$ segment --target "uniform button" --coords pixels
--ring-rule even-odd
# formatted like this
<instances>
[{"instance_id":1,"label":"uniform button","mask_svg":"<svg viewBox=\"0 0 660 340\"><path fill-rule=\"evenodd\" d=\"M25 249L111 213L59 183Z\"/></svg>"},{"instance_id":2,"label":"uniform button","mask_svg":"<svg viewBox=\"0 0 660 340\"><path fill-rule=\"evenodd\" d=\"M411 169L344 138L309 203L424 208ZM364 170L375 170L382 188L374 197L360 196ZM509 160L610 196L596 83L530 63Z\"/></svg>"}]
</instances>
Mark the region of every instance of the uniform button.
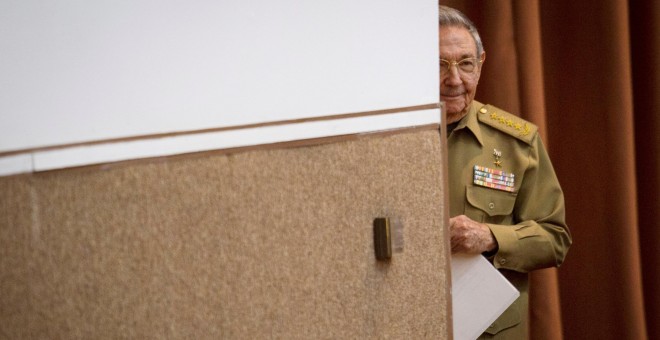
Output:
<instances>
[{"instance_id":1,"label":"uniform button","mask_svg":"<svg viewBox=\"0 0 660 340\"><path fill-rule=\"evenodd\" d=\"M482 108L478 111L483 114L486 113L487 113L487 109L486 108Z\"/></svg>"},{"instance_id":2,"label":"uniform button","mask_svg":"<svg viewBox=\"0 0 660 340\"><path fill-rule=\"evenodd\" d=\"M490 208L491 210L495 208L495 204L492 202L490 202L488 206L489 206L489 210Z\"/></svg>"},{"instance_id":3,"label":"uniform button","mask_svg":"<svg viewBox=\"0 0 660 340\"><path fill-rule=\"evenodd\" d=\"M504 264L508 261L504 258L503 258L499 260L500 264Z\"/></svg>"}]
</instances>

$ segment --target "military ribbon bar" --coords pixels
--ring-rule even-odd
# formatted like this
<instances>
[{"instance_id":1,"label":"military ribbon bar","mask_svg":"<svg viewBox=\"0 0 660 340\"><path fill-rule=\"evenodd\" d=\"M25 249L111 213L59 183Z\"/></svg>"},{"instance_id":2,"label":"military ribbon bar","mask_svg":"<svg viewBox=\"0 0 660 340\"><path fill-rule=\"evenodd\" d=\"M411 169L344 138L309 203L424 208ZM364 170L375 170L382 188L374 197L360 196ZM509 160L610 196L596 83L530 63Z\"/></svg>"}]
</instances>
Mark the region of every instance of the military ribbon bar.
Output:
<instances>
[{"instance_id":1,"label":"military ribbon bar","mask_svg":"<svg viewBox=\"0 0 660 340\"><path fill-rule=\"evenodd\" d=\"M495 189L509 192L513 192L515 187L515 176L514 174L495 169L491 169L486 167L475 165L474 168L474 184L481 186Z\"/></svg>"}]
</instances>

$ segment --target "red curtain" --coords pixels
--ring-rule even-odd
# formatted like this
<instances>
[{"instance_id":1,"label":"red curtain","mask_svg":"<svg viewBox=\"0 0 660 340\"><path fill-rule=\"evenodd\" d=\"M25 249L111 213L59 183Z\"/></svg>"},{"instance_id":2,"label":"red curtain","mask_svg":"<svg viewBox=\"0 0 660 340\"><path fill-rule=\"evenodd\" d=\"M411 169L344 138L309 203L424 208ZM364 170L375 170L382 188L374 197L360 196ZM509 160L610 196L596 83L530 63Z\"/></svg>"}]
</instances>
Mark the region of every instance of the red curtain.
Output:
<instances>
[{"instance_id":1,"label":"red curtain","mask_svg":"<svg viewBox=\"0 0 660 340\"><path fill-rule=\"evenodd\" d=\"M562 267L534 272L531 277L530 305L531 339L660 339L660 250L660 182L660 114L653 110L660 107L660 0L547 1L531 0L440 0L441 4L457 8L473 19L481 34L487 55L476 98L481 101L495 105L536 123L547 146L565 195L568 223L575 241Z\"/></svg>"}]
</instances>

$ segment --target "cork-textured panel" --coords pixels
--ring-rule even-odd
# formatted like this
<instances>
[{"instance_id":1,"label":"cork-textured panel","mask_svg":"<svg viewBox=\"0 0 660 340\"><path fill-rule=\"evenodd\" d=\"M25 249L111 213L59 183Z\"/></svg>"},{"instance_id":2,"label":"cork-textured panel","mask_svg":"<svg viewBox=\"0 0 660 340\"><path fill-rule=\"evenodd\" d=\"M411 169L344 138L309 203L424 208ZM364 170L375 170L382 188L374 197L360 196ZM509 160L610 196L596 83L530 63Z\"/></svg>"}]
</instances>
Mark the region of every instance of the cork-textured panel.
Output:
<instances>
[{"instance_id":1,"label":"cork-textured panel","mask_svg":"<svg viewBox=\"0 0 660 340\"><path fill-rule=\"evenodd\" d=\"M209 154L111 166L76 169L0 178L0 338L22 339L55 338L115 339L119 338L308 339L437 339L450 337L448 259L443 221L442 154L438 131L428 130L357 139L315 146L249 151L228 155ZM388 262L377 262L374 255L372 219L384 216L398 219L403 223L404 248Z\"/></svg>"}]
</instances>

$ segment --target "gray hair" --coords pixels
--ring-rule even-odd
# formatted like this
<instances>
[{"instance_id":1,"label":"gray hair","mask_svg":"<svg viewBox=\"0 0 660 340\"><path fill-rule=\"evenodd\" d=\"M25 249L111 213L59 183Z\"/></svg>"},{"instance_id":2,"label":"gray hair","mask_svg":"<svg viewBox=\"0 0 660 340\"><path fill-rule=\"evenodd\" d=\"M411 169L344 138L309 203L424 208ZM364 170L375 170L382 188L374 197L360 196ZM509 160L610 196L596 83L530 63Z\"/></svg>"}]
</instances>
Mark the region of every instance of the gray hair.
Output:
<instances>
[{"instance_id":1,"label":"gray hair","mask_svg":"<svg viewBox=\"0 0 660 340\"><path fill-rule=\"evenodd\" d=\"M476 44L477 48L477 53L476 57L479 58L484 50L482 41L476 27L472 21L466 16L461 12L453 8L445 6L439 5L439 26L457 26L466 28L472 36Z\"/></svg>"}]
</instances>

